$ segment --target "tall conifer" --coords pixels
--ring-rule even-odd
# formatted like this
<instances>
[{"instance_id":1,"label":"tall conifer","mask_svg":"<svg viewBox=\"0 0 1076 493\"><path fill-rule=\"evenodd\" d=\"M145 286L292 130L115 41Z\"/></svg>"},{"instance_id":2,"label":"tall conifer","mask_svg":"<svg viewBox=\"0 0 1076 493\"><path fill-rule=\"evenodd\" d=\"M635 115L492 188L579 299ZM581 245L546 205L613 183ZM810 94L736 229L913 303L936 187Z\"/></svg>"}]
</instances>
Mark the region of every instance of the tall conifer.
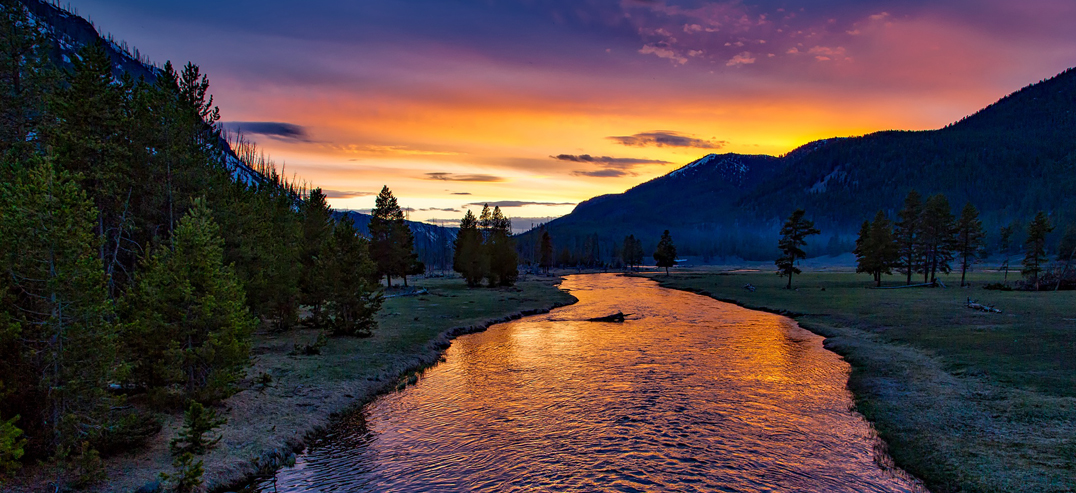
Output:
<instances>
[{"instance_id":1,"label":"tall conifer","mask_svg":"<svg viewBox=\"0 0 1076 493\"><path fill-rule=\"evenodd\" d=\"M1029 282L1033 282L1036 291L1041 290L1041 279L1045 264L1048 260L1046 253L1046 237L1053 229L1046 214L1039 211L1029 225L1027 237L1025 244L1025 256L1023 263L1022 273Z\"/></svg>"},{"instance_id":2,"label":"tall conifer","mask_svg":"<svg viewBox=\"0 0 1076 493\"><path fill-rule=\"evenodd\" d=\"M775 262L779 270L778 274L789 277L786 289L791 289L793 274L802 272L794 265L797 260L806 258L806 253L799 247L806 246L806 236L821 234L819 230L814 227L814 222L804 219L805 213L804 209L797 209L788 218L780 231L782 236L778 243L778 247L782 254Z\"/></svg>"}]
</instances>

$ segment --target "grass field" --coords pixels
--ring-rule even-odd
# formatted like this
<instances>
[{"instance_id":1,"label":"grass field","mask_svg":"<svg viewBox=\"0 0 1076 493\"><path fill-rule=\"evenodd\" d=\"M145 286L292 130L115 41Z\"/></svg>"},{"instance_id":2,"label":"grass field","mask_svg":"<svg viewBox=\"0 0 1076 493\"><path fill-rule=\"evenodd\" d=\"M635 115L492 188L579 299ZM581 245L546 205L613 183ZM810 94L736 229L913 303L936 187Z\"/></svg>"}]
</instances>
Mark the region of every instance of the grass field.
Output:
<instances>
[{"instance_id":1,"label":"grass field","mask_svg":"<svg viewBox=\"0 0 1076 493\"><path fill-rule=\"evenodd\" d=\"M933 491L1074 491L1076 482L1076 292L1000 292L980 289L984 284L1001 280L1001 274L979 272L971 276L972 288L958 288L959 276L942 277L949 288L869 289L870 277L845 273L808 273L795 277L793 291L782 289L785 280L769 272L743 273L689 272L650 276L666 287L689 290L753 308L792 314L802 326L827 337L826 346L844 356L854 366L849 385L855 395L857 408L872 421L899 465L923 479ZM968 298L1002 309L1002 314L979 312L965 307ZM885 285L900 285L900 280L892 276ZM754 293L743 288L747 283L756 286Z\"/></svg>"},{"instance_id":2,"label":"grass field","mask_svg":"<svg viewBox=\"0 0 1076 493\"><path fill-rule=\"evenodd\" d=\"M461 279L416 279L417 284L430 290L426 295L389 298L379 316L379 327L370 338L330 338L320 355L302 356L292 355L295 344L310 344L317 338L316 330L296 330L281 334L257 334L254 343L254 364L249 371L245 389L224 402L227 423L221 430L223 439L218 448L205 456L207 486L213 491L233 486L260 472L273 470L314 434L329 424L333 415L357 408L377 395L414 381L414 375L437 361L443 348L447 347L451 331L461 333L482 329L493 322L574 302L574 297L556 288L560 278L545 277L522 281L512 288L468 289ZM166 445L181 424L180 415L167 416L164 429L146 449L108 460L109 481L101 491L133 491L172 467ZM257 382L262 375L271 380L266 386Z\"/></svg>"}]
</instances>

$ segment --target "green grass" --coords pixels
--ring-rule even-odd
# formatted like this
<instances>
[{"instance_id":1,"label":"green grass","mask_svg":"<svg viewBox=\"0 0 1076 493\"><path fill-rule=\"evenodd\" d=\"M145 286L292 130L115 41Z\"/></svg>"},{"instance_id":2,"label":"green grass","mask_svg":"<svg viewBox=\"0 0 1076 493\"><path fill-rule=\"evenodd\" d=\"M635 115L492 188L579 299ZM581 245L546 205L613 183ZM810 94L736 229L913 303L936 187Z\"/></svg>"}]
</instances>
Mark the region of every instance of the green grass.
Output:
<instances>
[{"instance_id":1,"label":"green grass","mask_svg":"<svg viewBox=\"0 0 1076 493\"><path fill-rule=\"evenodd\" d=\"M826 346L844 356L854 367L849 383L858 407L873 423L899 465L922 478L935 491L1071 491L1076 488L1076 468L1072 451L1076 449L1076 316L1076 292L1040 293L985 291L980 286L1001 280L1001 273L977 273L971 276L972 288L958 288L959 276L943 277L949 288L869 289L869 276L846 273L808 273L795 277L793 291L782 289L785 280L771 273L683 273L651 276L664 286L693 291L749 307L793 314L802 325L827 337ZM964 307L968 297L1004 310L1003 314L978 312ZM900 285L900 280L892 276L885 285ZM757 287L754 293L742 288L748 283Z\"/></svg>"},{"instance_id":2,"label":"green grass","mask_svg":"<svg viewBox=\"0 0 1076 493\"><path fill-rule=\"evenodd\" d=\"M220 430L223 437L219 447L205 457L207 484L212 491L240 484L256 473L268 471L288 460L288 454L330 423L334 415L353 410L381 393L415 383L421 371L438 360L440 349L447 347L448 339L441 334L458 327L484 327L488 322L526 311L542 310L573 302L575 298L555 287L559 278L542 277L519 282L515 288L467 288L461 279L416 279L417 283L429 290L429 294L387 299L378 317L379 327L370 338L331 337L319 356L293 355L294 344L312 344L319 331L308 329L288 331L282 334L256 334L254 342L254 363L247 373L246 389L226 400L222 414L229 420ZM181 424L181 415L166 416L164 430L144 449L109 459L109 480L101 491L132 491L171 468L167 444Z\"/></svg>"}]
</instances>

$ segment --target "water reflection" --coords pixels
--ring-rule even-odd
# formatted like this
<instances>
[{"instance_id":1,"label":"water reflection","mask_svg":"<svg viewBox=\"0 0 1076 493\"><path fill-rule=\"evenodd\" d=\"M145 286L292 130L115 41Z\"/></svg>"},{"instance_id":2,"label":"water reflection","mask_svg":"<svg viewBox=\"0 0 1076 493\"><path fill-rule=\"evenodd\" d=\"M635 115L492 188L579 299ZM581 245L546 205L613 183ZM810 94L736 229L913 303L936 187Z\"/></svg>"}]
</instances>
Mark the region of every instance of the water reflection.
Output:
<instances>
[{"instance_id":1,"label":"water reflection","mask_svg":"<svg viewBox=\"0 0 1076 493\"><path fill-rule=\"evenodd\" d=\"M544 316L530 317L457 339L446 353L447 361L430 370L417 386L380 398L331 432L290 468L258 486L263 491L534 491L917 491L917 485L876 465L870 429L861 417L849 411L852 399L845 387L848 365L821 346L821 338L803 330L787 318L743 309L693 294L663 289L646 280L608 275L571 276L564 284L581 302ZM619 310L632 315L622 324L580 321Z\"/></svg>"}]
</instances>

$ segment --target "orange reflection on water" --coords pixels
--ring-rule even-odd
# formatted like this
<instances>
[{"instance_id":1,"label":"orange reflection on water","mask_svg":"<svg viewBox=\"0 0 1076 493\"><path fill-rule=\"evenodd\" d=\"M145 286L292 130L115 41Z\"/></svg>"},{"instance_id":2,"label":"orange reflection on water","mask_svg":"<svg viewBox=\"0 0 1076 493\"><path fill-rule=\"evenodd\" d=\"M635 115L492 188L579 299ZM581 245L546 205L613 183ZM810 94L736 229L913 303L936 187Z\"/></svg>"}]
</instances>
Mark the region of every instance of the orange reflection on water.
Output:
<instances>
[{"instance_id":1,"label":"orange reflection on water","mask_svg":"<svg viewBox=\"0 0 1076 493\"><path fill-rule=\"evenodd\" d=\"M487 332L460 337L446 353L448 361L430 370L418 385L380 399L364 410L365 426L341 432L340 437L300 458L296 468L278 473L275 486L281 491L485 490L766 491L916 491L918 485L875 464L873 437L865 420L850 411L851 398L845 387L849 365L821 347L822 338L803 330L787 318L741 308L693 294L660 288L649 280L608 275L571 276L562 285L580 299L576 305L490 328ZM625 323L586 322L619 310L630 315Z\"/></svg>"}]
</instances>

